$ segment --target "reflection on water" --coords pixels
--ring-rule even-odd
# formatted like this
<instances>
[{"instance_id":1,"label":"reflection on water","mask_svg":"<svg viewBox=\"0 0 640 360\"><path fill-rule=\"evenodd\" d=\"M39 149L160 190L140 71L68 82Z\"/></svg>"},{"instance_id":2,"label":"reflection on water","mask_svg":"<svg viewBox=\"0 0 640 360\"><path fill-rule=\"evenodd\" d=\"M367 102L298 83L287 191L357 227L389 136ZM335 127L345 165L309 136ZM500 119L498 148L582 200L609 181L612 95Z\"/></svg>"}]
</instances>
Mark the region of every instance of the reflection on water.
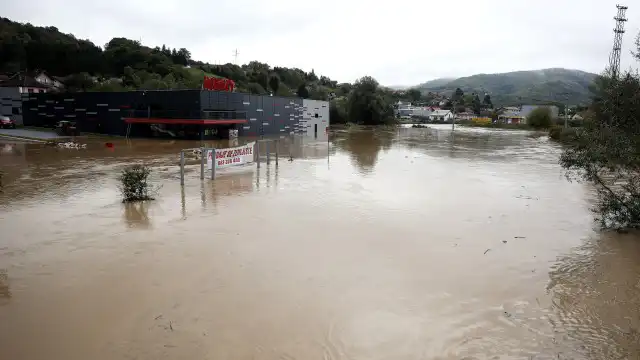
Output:
<instances>
[{"instance_id":1,"label":"reflection on water","mask_svg":"<svg viewBox=\"0 0 640 360\"><path fill-rule=\"evenodd\" d=\"M11 297L11 292L9 286L9 280L8 275L6 269L0 269L0 305L2 305L7 302Z\"/></svg>"},{"instance_id":2,"label":"reflection on water","mask_svg":"<svg viewBox=\"0 0 640 360\"><path fill-rule=\"evenodd\" d=\"M623 235L612 233L605 233L590 239L586 243L560 259L552 268L548 288L552 292L553 315L550 319L557 337L565 339L573 346L566 350L576 357L586 356L590 358L609 359L637 358L640 354L640 275L640 242L637 234Z\"/></svg>"},{"instance_id":3,"label":"reflection on water","mask_svg":"<svg viewBox=\"0 0 640 360\"><path fill-rule=\"evenodd\" d=\"M348 153L354 165L358 168L360 172L364 174L372 172L378 158L378 153L382 150L388 150L393 140L396 135L395 131L386 130L358 131L347 132L342 136L338 137L335 141L335 145L342 150Z\"/></svg>"},{"instance_id":4,"label":"reflection on water","mask_svg":"<svg viewBox=\"0 0 640 360\"><path fill-rule=\"evenodd\" d=\"M124 209L123 216L128 227L131 228L140 228L145 229L149 228L151 224L148 212L149 211L150 201L143 201L141 202L134 202L124 203L123 206Z\"/></svg>"},{"instance_id":5,"label":"reflection on water","mask_svg":"<svg viewBox=\"0 0 640 360\"><path fill-rule=\"evenodd\" d=\"M321 139L284 138L276 145L280 162L267 165L263 146L261 165L221 170L214 181L199 179L200 164L187 164L184 187L179 185L178 150L201 145L183 141L115 140L111 151L98 140L90 140L86 151L68 151L21 143L0 151L0 164L11 181L0 198L0 325L0 355L8 359L207 359L532 359L631 359L640 356L638 333L640 317L640 234L595 233L589 208L593 191L586 185L567 182L557 161L561 148L532 132L458 128L453 134L449 125L422 129L352 131ZM151 183L162 186L155 201L122 205L116 179L123 166L140 160L153 167ZM210 147L224 147L230 143L207 143Z\"/></svg>"}]
</instances>

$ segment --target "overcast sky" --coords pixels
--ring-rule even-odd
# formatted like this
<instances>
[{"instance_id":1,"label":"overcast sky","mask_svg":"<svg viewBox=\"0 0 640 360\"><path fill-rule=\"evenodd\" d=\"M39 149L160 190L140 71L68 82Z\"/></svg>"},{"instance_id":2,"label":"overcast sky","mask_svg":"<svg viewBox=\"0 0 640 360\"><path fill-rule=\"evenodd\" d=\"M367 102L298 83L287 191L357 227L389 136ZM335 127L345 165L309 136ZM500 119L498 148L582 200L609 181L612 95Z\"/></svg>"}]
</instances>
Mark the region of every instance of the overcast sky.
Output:
<instances>
[{"instance_id":1,"label":"overcast sky","mask_svg":"<svg viewBox=\"0 0 640 360\"><path fill-rule=\"evenodd\" d=\"M52 0L22 1L0 0L0 15L15 21L51 26L102 45L114 37L138 39L148 46L184 47L191 51L193 59L215 63L234 62L233 52L237 47L239 64L257 60L275 66L298 67L307 71L311 70L339 81L352 81L364 75L371 75L384 85L410 85L441 77L456 77L477 74L560 67L599 72L606 66L612 46L614 21L616 0L460 0L437 1L397 0L392 1L350 0L240 0L118 0L102 1L80 0ZM630 54L635 37L640 31L640 3L635 9L629 0L623 50L622 68L637 67Z\"/></svg>"}]
</instances>

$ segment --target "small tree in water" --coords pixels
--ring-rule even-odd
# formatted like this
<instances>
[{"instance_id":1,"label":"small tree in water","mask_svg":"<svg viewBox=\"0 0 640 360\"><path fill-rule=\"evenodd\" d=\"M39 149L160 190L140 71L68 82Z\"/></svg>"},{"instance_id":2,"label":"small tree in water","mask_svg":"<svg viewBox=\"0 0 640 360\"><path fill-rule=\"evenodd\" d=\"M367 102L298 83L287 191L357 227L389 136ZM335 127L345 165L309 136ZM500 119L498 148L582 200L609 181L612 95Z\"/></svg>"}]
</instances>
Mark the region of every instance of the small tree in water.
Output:
<instances>
[{"instance_id":1,"label":"small tree in water","mask_svg":"<svg viewBox=\"0 0 640 360\"><path fill-rule=\"evenodd\" d=\"M151 193L153 190L148 182L148 177L151 172L150 168L144 165L136 164L123 169L119 179L121 183L120 188L123 198L123 202L127 202L147 200L153 200Z\"/></svg>"},{"instance_id":2,"label":"small tree in water","mask_svg":"<svg viewBox=\"0 0 640 360\"><path fill-rule=\"evenodd\" d=\"M640 227L640 77L637 72L615 76L607 73L597 79L592 107L595 116L584 123L584 128L576 133L576 138L564 152L561 157L561 165L568 170L568 176L585 180L595 186L597 193L597 201L593 209L602 226L606 228Z\"/></svg>"}]
</instances>

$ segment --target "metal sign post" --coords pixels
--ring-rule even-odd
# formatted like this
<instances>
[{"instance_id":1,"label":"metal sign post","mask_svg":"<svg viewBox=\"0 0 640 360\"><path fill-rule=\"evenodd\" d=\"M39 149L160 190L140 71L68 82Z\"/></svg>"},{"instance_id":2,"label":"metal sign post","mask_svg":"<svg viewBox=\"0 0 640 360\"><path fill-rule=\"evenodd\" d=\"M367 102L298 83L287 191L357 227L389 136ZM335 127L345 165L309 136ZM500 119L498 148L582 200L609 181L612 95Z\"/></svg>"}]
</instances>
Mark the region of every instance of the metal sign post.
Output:
<instances>
[{"instance_id":1,"label":"metal sign post","mask_svg":"<svg viewBox=\"0 0 640 360\"><path fill-rule=\"evenodd\" d=\"M216 159L215 158L216 150L217 149L213 148L211 149L210 149L212 156L211 176L211 180L214 180L215 178Z\"/></svg>"},{"instance_id":2,"label":"metal sign post","mask_svg":"<svg viewBox=\"0 0 640 360\"><path fill-rule=\"evenodd\" d=\"M202 181L203 180L205 171L204 172L205 162L208 155L208 152L206 148L202 147L201 150L201 173L200 177Z\"/></svg>"},{"instance_id":3,"label":"metal sign post","mask_svg":"<svg viewBox=\"0 0 640 360\"><path fill-rule=\"evenodd\" d=\"M255 156L258 170L260 167L260 143L261 142L257 141L255 146L256 150L256 158Z\"/></svg>"},{"instance_id":4,"label":"metal sign post","mask_svg":"<svg viewBox=\"0 0 640 360\"><path fill-rule=\"evenodd\" d=\"M180 155L180 184L183 185L184 185L184 162L184 150L181 150Z\"/></svg>"},{"instance_id":5,"label":"metal sign post","mask_svg":"<svg viewBox=\"0 0 640 360\"><path fill-rule=\"evenodd\" d=\"M270 155L269 142L265 142L266 152L266 164L269 165L270 163Z\"/></svg>"}]
</instances>

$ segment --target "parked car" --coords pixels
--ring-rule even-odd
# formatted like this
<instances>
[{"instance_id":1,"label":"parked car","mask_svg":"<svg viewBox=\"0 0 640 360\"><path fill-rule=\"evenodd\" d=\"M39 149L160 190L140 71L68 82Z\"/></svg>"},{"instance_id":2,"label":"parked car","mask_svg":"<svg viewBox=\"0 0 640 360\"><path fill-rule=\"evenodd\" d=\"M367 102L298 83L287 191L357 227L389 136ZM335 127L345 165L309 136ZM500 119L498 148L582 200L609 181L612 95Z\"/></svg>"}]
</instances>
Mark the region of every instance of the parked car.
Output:
<instances>
[{"instance_id":1,"label":"parked car","mask_svg":"<svg viewBox=\"0 0 640 360\"><path fill-rule=\"evenodd\" d=\"M0 128L11 128L15 129L16 128L16 124L15 121L7 116L0 116Z\"/></svg>"}]
</instances>

